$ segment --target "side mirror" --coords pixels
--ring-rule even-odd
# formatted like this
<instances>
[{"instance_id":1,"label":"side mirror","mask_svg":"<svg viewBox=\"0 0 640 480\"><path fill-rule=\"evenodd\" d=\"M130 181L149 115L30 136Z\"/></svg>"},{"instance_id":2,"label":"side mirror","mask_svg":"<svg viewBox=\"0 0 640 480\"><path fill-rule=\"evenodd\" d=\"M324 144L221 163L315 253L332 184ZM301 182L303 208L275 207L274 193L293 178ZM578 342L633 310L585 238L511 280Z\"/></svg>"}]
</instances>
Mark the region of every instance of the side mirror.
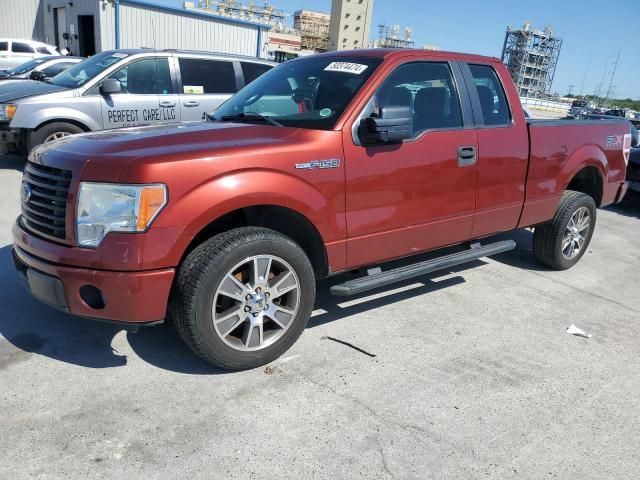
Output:
<instances>
[{"instance_id":1,"label":"side mirror","mask_svg":"<svg viewBox=\"0 0 640 480\"><path fill-rule=\"evenodd\" d=\"M359 130L359 135L360 139L364 145L369 145L379 143L396 143L406 139L410 139L413 134L413 112L411 106L388 106L379 108L379 115L362 119Z\"/></svg>"},{"instance_id":2,"label":"side mirror","mask_svg":"<svg viewBox=\"0 0 640 480\"><path fill-rule=\"evenodd\" d=\"M32 80L40 81L41 82L45 80L46 79L46 75L41 71L33 71L29 74L29 78Z\"/></svg>"},{"instance_id":3,"label":"side mirror","mask_svg":"<svg viewBox=\"0 0 640 480\"><path fill-rule=\"evenodd\" d=\"M110 78L106 78L108 79L103 80L100 86L100 94L105 96L122 92L122 87L120 81L116 79Z\"/></svg>"}]
</instances>

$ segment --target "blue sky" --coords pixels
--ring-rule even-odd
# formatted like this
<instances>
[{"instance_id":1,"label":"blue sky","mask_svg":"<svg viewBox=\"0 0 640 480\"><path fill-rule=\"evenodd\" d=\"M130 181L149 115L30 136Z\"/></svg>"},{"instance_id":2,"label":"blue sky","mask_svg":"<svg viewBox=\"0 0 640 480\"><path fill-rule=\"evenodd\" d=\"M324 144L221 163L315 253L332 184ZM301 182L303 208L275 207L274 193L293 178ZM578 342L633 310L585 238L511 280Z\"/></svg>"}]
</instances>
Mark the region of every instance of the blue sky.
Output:
<instances>
[{"instance_id":1,"label":"blue sky","mask_svg":"<svg viewBox=\"0 0 640 480\"><path fill-rule=\"evenodd\" d=\"M616 97L640 99L640 0L614 0L607 2L600 0L451 0L376 0L372 30L372 36L377 34L376 24L382 23L413 27L416 44L436 43L443 49L495 56L500 56L507 24L517 28L529 19L535 28L542 29L549 23L557 34L564 41L552 90L566 95L570 84L574 85L574 94L579 92L590 55L591 61L584 88L584 94L591 94L602 80L606 64L610 74L614 53L621 49L620 59L614 80ZM273 0L274 6L289 13L301 8L330 12L331 0ZM149 0L162 4L182 7L183 0ZM607 75L604 90L608 87L609 79Z\"/></svg>"}]
</instances>

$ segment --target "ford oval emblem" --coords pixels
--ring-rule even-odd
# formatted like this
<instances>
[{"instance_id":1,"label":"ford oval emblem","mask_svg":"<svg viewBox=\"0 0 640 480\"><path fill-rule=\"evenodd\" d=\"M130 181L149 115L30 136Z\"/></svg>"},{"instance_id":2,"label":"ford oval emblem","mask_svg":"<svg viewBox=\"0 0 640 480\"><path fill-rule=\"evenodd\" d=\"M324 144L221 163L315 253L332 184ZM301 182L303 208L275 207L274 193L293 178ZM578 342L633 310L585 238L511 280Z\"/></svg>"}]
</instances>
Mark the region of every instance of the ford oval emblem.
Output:
<instances>
[{"instance_id":1,"label":"ford oval emblem","mask_svg":"<svg viewBox=\"0 0 640 480\"><path fill-rule=\"evenodd\" d=\"M32 192L31 188L29 184L25 182L23 182L21 188L21 199L23 203L25 203L29 202L30 198L31 198Z\"/></svg>"}]
</instances>

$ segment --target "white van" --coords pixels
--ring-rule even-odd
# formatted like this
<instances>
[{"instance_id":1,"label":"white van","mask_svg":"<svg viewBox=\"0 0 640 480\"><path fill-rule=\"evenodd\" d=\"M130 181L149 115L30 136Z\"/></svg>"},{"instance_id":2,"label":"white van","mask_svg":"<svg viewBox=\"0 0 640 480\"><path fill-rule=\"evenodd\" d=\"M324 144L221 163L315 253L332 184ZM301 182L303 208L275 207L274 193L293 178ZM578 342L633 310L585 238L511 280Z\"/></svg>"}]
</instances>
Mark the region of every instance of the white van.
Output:
<instances>
[{"instance_id":1,"label":"white van","mask_svg":"<svg viewBox=\"0 0 640 480\"><path fill-rule=\"evenodd\" d=\"M31 59L46 55L61 55L55 46L50 45L35 41L29 40L14 39L0 38L0 69L4 69L14 67L22 64Z\"/></svg>"}]
</instances>

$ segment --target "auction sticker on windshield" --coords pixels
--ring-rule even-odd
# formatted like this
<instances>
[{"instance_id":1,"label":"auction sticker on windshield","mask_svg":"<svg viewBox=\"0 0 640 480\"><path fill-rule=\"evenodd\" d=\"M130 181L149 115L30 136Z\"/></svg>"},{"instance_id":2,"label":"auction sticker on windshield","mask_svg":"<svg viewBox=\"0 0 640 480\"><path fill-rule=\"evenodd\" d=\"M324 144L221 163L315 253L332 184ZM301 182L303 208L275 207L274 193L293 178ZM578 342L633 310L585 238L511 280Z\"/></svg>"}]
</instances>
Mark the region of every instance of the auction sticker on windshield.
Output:
<instances>
[{"instance_id":1,"label":"auction sticker on windshield","mask_svg":"<svg viewBox=\"0 0 640 480\"><path fill-rule=\"evenodd\" d=\"M345 73L349 73L359 75L363 73L369 66L361 64L356 63L346 62L332 62L323 70L327 71L340 72Z\"/></svg>"}]
</instances>

